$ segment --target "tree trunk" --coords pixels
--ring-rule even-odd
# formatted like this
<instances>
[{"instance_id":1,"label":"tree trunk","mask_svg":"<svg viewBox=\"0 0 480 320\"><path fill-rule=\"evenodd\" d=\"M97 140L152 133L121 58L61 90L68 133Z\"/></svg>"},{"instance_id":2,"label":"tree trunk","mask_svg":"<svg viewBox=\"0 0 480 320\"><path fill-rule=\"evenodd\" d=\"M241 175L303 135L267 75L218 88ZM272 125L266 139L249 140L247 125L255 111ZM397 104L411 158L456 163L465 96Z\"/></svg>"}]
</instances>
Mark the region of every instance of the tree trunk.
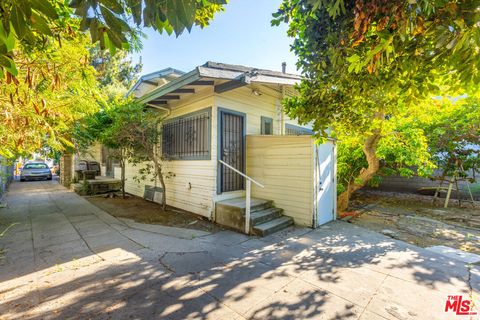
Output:
<instances>
[{"instance_id":1,"label":"tree trunk","mask_svg":"<svg viewBox=\"0 0 480 320\"><path fill-rule=\"evenodd\" d=\"M155 155L154 156L153 158L156 174L161 184L162 190L162 204L161 202L162 208L165 212L166 210L166 187L163 175L162 168L162 167Z\"/></svg>"},{"instance_id":2,"label":"tree trunk","mask_svg":"<svg viewBox=\"0 0 480 320\"><path fill-rule=\"evenodd\" d=\"M337 203L337 208L339 212L345 211L348 207L349 201L351 194L365 186L369 180L373 178L380 168L380 162L376 154L377 147L379 142L381 138L381 136L378 132L366 138L363 148L364 153L368 164L368 167L361 170L359 175L355 178L353 182L348 185L347 190L338 196Z\"/></svg>"},{"instance_id":3,"label":"tree trunk","mask_svg":"<svg viewBox=\"0 0 480 320\"><path fill-rule=\"evenodd\" d=\"M125 160L123 154L122 155L122 159L120 160L121 170L121 175L122 193L122 197L123 199L127 198L125 196Z\"/></svg>"}]
</instances>

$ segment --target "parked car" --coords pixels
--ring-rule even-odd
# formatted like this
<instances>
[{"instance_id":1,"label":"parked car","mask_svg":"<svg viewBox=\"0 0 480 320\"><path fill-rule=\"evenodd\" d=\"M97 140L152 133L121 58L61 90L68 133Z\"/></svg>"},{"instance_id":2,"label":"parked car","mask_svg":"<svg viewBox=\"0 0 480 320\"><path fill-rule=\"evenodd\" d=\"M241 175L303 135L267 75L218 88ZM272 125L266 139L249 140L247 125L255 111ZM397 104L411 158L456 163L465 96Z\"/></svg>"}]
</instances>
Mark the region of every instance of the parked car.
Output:
<instances>
[{"instance_id":1,"label":"parked car","mask_svg":"<svg viewBox=\"0 0 480 320\"><path fill-rule=\"evenodd\" d=\"M48 165L42 162L29 162L23 166L20 176L20 181L45 179L48 180L52 180L52 173Z\"/></svg>"}]
</instances>

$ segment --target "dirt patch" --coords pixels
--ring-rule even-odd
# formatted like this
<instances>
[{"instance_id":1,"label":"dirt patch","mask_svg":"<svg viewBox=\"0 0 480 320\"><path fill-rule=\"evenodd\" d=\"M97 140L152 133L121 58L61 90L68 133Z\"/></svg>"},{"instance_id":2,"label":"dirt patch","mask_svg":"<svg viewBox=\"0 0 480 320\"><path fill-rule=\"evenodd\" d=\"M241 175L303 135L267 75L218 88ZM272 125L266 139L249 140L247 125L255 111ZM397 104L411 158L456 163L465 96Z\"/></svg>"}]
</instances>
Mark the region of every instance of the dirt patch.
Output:
<instances>
[{"instance_id":1,"label":"dirt patch","mask_svg":"<svg viewBox=\"0 0 480 320\"><path fill-rule=\"evenodd\" d=\"M173 207L167 207L167 211L163 211L161 206L157 203L148 201L136 196L130 195L125 199L118 197L111 198L109 197L86 197L87 200L96 206L116 217L132 219L137 222L142 223L154 224L198 230L210 232L215 232L222 229L213 223L193 213Z\"/></svg>"},{"instance_id":2,"label":"dirt patch","mask_svg":"<svg viewBox=\"0 0 480 320\"><path fill-rule=\"evenodd\" d=\"M372 191L366 191L358 193L353 200L351 209L360 214L348 219L351 223L380 232L391 237L414 244L421 247L426 247L438 245L443 245L473 253L480 254L480 203L465 203L459 208L457 201L452 201L449 208L443 208L443 199L436 203L432 203L432 197L414 194Z\"/></svg>"}]
</instances>

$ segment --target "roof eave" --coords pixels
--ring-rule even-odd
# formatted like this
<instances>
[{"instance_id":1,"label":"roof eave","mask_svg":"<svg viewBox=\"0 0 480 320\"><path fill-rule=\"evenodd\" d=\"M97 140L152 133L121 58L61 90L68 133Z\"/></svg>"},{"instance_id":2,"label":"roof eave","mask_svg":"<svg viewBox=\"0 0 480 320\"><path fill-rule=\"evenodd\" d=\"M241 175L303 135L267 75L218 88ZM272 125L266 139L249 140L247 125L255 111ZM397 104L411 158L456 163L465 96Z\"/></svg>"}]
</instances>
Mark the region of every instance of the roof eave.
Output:
<instances>
[{"instance_id":1,"label":"roof eave","mask_svg":"<svg viewBox=\"0 0 480 320\"><path fill-rule=\"evenodd\" d=\"M144 81L166 76L172 74L179 74L180 76L185 74L185 72L174 68L169 67L169 68L164 69L147 74L141 76L135 83L128 91L127 96L134 92Z\"/></svg>"},{"instance_id":2,"label":"roof eave","mask_svg":"<svg viewBox=\"0 0 480 320\"><path fill-rule=\"evenodd\" d=\"M269 84L285 85L289 86L293 86L300 83L301 81L300 79L284 78L278 77L274 77L262 75L258 75L258 76L252 78L251 81L252 83Z\"/></svg>"},{"instance_id":3,"label":"roof eave","mask_svg":"<svg viewBox=\"0 0 480 320\"><path fill-rule=\"evenodd\" d=\"M136 100L138 103L146 103L187 85L202 78L207 78L225 80L241 80L244 75L245 77L245 72L238 71L214 69L202 66L200 66L189 72L168 83L163 86L153 90ZM302 80L296 77L281 76L283 77L259 74L251 77L251 83L266 84L272 84L293 86Z\"/></svg>"},{"instance_id":4,"label":"roof eave","mask_svg":"<svg viewBox=\"0 0 480 320\"><path fill-rule=\"evenodd\" d=\"M142 103L146 103L152 100L162 96L174 90L178 89L195 81L201 78L198 68L196 68L190 72L189 72L170 82L159 88L155 89L141 97L136 100L137 102Z\"/></svg>"},{"instance_id":5,"label":"roof eave","mask_svg":"<svg viewBox=\"0 0 480 320\"><path fill-rule=\"evenodd\" d=\"M246 72L240 71L225 70L206 67L202 66L197 68L201 77L205 77L218 79L231 80L241 80ZM277 84L290 85L294 85L300 82L301 78L297 76L291 76L287 74L280 76L260 74L252 75L251 82L258 83Z\"/></svg>"}]
</instances>

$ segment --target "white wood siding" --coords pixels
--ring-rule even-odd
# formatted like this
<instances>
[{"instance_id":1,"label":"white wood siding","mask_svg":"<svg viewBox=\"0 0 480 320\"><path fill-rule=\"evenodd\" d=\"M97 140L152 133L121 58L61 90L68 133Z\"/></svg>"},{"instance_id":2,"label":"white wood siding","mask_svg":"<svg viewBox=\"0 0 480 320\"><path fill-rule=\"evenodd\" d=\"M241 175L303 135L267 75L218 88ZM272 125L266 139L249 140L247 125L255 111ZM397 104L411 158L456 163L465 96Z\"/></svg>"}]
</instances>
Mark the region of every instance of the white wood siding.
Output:
<instances>
[{"instance_id":1,"label":"white wood siding","mask_svg":"<svg viewBox=\"0 0 480 320\"><path fill-rule=\"evenodd\" d=\"M169 106L172 110L169 119L207 108L212 107L211 113L212 117L211 130L212 134L211 141L211 160L176 160L165 163L165 172L171 172L175 175L166 180L167 190L167 204L207 217L212 219L214 210L214 202L225 199L244 195L244 191L231 192L217 195L217 142L218 108L228 109L246 114L246 135L259 135L261 131L261 116L273 118L273 131L276 135L281 133L282 117L280 110L281 90L276 90L263 86L245 86L220 94L215 94L212 87L206 88L192 95L187 99L182 99L178 102L170 103ZM143 196L145 185L156 185L148 179L139 183L132 178L137 175L140 166L126 165L126 191L139 196ZM303 204L301 198L302 193L299 193L299 197L288 206L290 212L301 212L305 206L312 206L312 198ZM308 226L307 218L301 218L299 213L295 223ZM282 177L272 178L272 183L280 184ZM115 168L115 178L120 178L120 168ZM257 90L261 95L255 95L251 89ZM304 152L303 146L299 146L298 152Z\"/></svg>"},{"instance_id":2,"label":"white wood siding","mask_svg":"<svg viewBox=\"0 0 480 320\"><path fill-rule=\"evenodd\" d=\"M210 107L212 108L212 135L211 160L178 160L168 161L164 163L164 172L171 172L172 176L165 180L166 184L167 204L179 208L210 218L213 212L213 196L216 191L216 144L213 142L216 135L216 123L214 114L214 110L213 90L204 90L201 94L192 95L191 98L172 105L172 111L168 119L174 118L183 115ZM137 175L141 166L126 165L126 191L137 196L143 196L145 185L149 185L160 186L159 182L154 183L148 177L145 181L137 182L132 178ZM115 178L120 178L120 169L116 167L115 172Z\"/></svg>"},{"instance_id":3,"label":"white wood siding","mask_svg":"<svg viewBox=\"0 0 480 320\"><path fill-rule=\"evenodd\" d=\"M254 87L246 86L220 94L215 95L215 104L219 107L236 111L241 112L246 114L247 131L246 135L257 135L261 133L261 116L269 117L273 119L273 131L274 133L278 132L278 115L276 111L276 106L281 102L281 94L274 90L264 87ZM261 94L259 97L253 94L252 90L255 90Z\"/></svg>"},{"instance_id":4,"label":"white wood siding","mask_svg":"<svg viewBox=\"0 0 480 320\"><path fill-rule=\"evenodd\" d=\"M314 142L311 136L247 136L247 174L264 185L263 189L252 184L252 197L273 200L276 206L285 210L284 214L292 217L297 225L312 226L314 199L314 162L313 150Z\"/></svg>"},{"instance_id":5,"label":"white wood siding","mask_svg":"<svg viewBox=\"0 0 480 320\"><path fill-rule=\"evenodd\" d=\"M219 108L231 110L246 114L246 135L257 135L261 134L261 117L265 116L273 119L273 130L274 134L280 134L281 130L280 126L281 114L278 107L281 101L281 92L272 89L264 86L248 86L242 87L220 94L215 94L215 107L216 105L215 116L216 127L217 129L218 120L217 116ZM240 191L228 192L215 195L214 201L219 201L230 198L240 197L245 195L245 191ZM216 128L215 132L214 147L216 151L218 140L217 135L218 133ZM258 91L261 95L255 95L252 90ZM217 175L218 166L215 169L215 175Z\"/></svg>"}]
</instances>

